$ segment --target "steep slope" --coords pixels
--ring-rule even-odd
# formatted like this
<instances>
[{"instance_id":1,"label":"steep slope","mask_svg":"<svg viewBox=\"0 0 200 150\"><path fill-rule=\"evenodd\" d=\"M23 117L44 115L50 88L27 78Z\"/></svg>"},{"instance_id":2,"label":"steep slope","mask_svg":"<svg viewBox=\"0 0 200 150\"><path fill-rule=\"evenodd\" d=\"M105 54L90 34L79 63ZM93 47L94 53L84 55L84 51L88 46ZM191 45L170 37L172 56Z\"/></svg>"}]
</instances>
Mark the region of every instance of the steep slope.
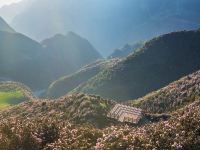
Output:
<instances>
[{"instance_id":1,"label":"steep slope","mask_svg":"<svg viewBox=\"0 0 200 150\"><path fill-rule=\"evenodd\" d=\"M47 39L42 42L42 44L48 54L47 56L50 61L49 62L49 66L50 64L52 71L53 69L54 76L58 78L64 75L70 74L70 73L74 72L85 65L93 62L97 60L97 59L101 59L102 57L92 45L87 40L72 32L70 32L66 35L64 35L58 34L51 38Z\"/></svg>"},{"instance_id":2,"label":"steep slope","mask_svg":"<svg viewBox=\"0 0 200 150\"><path fill-rule=\"evenodd\" d=\"M199 29L194 31L184 31L171 33L163 35L147 42L138 52L131 55L111 68L105 70L101 72L84 84L75 89L74 92L81 92L97 94L107 98L110 98L118 100L123 100L134 99L142 96L152 91L163 87L173 81L177 80L183 76L196 71L200 69L200 33Z\"/></svg>"},{"instance_id":3,"label":"steep slope","mask_svg":"<svg viewBox=\"0 0 200 150\"><path fill-rule=\"evenodd\" d=\"M14 82L0 82L0 109L4 109L9 106L18 104L19 103L23 102L27 100L33 99L33 96L30 89L24 85L20 83Z\"/></svg>"},{"instance_id":4,"label":"steep slope","mask_svg":"<svg viewBox=\"0 0 200 150\"><path fill-rule=\"evenodd\" d=\"M188 104L189 103L191 103L196 99L200 97L200 71L194 73L180 79L157 91L151 93L143 97L133 101L130 101L130 105L132 102L132 105L139 107L148 112L155 113L163 113L175 110Z\"/></svg>"},{"instance_id":5,"label":"steep slope","mask_svg":"<svg viewBox=\"0 0 200 150\"><path fill-rule=\"evenodd\" d=\"M137 42L139 43L131 44L127 44L123 47L119 49L115 49L113 53L111 53L108 57L108 59L113 58L121 58L125 57L134 52L138 49L142 47L144 43L142 42Z\"/></svg>"},{"instance_id":6,"label":"steep slope","mask_svg":"<svg viewBox=\"0 0 200 150\"><path fill-rule=\"evenodd\" d=\"M107 68L109 68L116 64L118 61L119 63L119 59L111 59L109 60L100 60L85 66L78 71L70 75L62 77L52 83L49 87L47 91L47 95L45 96L52 98L56 98L62 96L66 94L81 84L87 81L94 76L104 69Z\"/></svg>"},{"instance_id":7,"label":"steep slope","mask_svg":"<svg viewBox=\"0 0 200 150\"><path fill-rule=\"evenodd\" d=\"M33 4L15 17L11 25L18 31L27 35L34 39L41 40L51 36L57 33L66 33L66 31L73 31L81 34L88 38L88 40L92 42L96 48L100 50L104 56L108 56L112 52L112 48L119 47L128 41L134 41L145 40L164 33L180 30L197 28L200 22L199 15L200 11L199 8L200 2L197 0L167 0L163 1L159 0L153 0L153 2L148 0L118 0L116 3L116 0L94 0L96 1L88 0L81 1L79 0L57 0L49 3L49 0L35 0ZM33 24L38 24L34 26ZM51 16L53 17L46 17Z\"/></svg>"},{"instance_id":8,"label":"steep slope","mask_svg":"<svg viewBox=\"0 0 200 150\"><path fill-rule=\"evenodd\" d=\"M4 19L0 17L0 31L14 32L15 32L14 29L13 29L3 20Z\"/></svg>"}]
</instances>

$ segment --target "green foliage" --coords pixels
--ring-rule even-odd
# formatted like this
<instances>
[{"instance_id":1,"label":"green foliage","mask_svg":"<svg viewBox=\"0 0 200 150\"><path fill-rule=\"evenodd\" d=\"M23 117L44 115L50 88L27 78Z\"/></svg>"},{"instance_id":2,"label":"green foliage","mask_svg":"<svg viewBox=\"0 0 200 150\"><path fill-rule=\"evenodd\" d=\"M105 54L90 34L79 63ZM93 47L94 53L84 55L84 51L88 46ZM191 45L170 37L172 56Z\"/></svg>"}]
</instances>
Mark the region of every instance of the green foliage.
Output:
<instances>
[{"instance_id":1,"label":"green foliage","mask_svg":"<svg viewBox=\"0 0 200 150\"><path fill-rule=\"evenodd\" d=\"M186 75L194 72L200 69L200 53L199 49L200 45L200 32L195 31L187 31L175 32L163 35L146 42L144 46L138 51L119 62L117 64L110 68L102 71L82 85L75 89L76 92L81 92L100 95L105 98L115 99L120 101L125 100L135 99L143 96L148 93L161 88L174 81Z\"/></svg>"},{"instance_id":2,"label":"green foliage","mask_svg":"<svg viewBox=\"0 0 200 150\"><path fill-rule=\"evenodd\" d=\"M24 96L22 92L20 91L13 91L9 92L0 92L0 109L8 106L14 104L19 103L19 102L24 100L25 97Z\"/></svg>"},{"instance_id":3,"label":"green foliage","mask_svg":"<svg viewBox=\"0 0 200 150\"><path fill-rule=\"evenodd\" d=\"M2 115L0 115L0 119L3 119L5 117L9 117L17 115L21 116L22 118L26 118L27 114L30 118L35 119L39 118L43 116L55 117L60 122L69 120L70 121L77 124L82 124L89 123L94 126L97 127L101 128L107 126L112 123L114 122L106 117L108 112L115 103L113 101L105 100L98 96L82 94L75 94L73 95L66 96L55 100L48 101L50 100L38 100L28 101L21 104L13 107L8 111L6 110L2 112Z\"/></svg>"},{"instance_id":4,"label":"green foliage","mask_svg":"<svg viewBox=\"0 0 200 150\"><path fill-rule=\"evenodd\" d=\"M14 82L1 82L0 85L0 109L1 109L5 108L9 106L18 104L31 98L32 96L32 95L29 88L28 88L22 84Z\"/></svg>"},{"instance_id":5,"label":"green foliage","mask_svg":"<svg viewBox=\"0 0 200 150\"><path fill-rule=\"evenodd\" d=\"M130 101L131 106L139 107L146 111L146 112L155 113L164 113L172 111L174 111L187 105L195 101L200 95L200 89L199 85L200 81L200 71L198 71L194 73L180 79L157 91L150 93L143 97L136 100Z\"/></svg>"},{"instance_id":6,"label":"green foliage","mask_svg":"<svg viewBox=\"0 0 200 150\"><path fill-rule=\"evenodd\" d=\"M52 83L48 88L46 96L52 98L57 98L66 94L83 84L91 78L97 74L104 69L112 66L118 62L120 60L116 59L112 59L110 60L99 60L86 66L85 66L78 71L71 75L62 77Z\"/></svg>"}]
</instances>

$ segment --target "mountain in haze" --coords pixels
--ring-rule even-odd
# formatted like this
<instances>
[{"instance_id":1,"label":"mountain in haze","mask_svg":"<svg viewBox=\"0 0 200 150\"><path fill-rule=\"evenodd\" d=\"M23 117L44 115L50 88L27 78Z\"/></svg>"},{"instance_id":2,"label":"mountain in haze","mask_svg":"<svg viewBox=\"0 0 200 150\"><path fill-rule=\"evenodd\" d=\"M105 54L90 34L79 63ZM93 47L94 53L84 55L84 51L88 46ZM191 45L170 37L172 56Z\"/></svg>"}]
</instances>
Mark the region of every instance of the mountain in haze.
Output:
<instances>
[{"instance_id":1,"label":"mountain in haze","mask_svg":"<svg viewBox=\"0 0 200 150\"><path fill-rule=\"evenodd\" d=\"M15 32L14 29L13 29L3 20L4 19L0 17L0 31L14 32Z\"/></svg>"},{"instance_id":2,"label":"mountain in haze","mask_svg":"<svg viewBox=\"0 0 200 150\"><path fill-rule=\"evenodd\" d=\"M49 87L47 91L46 96L49 98L57 98L61 96L63 96L68 93L75 88L80 85L84 83L97 74L104 69L109 68L116 64L116 63L120 61L119 59L111 59L107 60L99 60L95 62L85 66L76 72L67 76L64 76L53 82Z\"/></svg>"},{"instance_id":3,"label":"mountain in haze","mask_svg":"<svg viewBox=\"0 0 200 150\"><path fill-rule=\"evenodd\" d=\"M14 32L3 20L0 26L2 29L7 31L0 31L0 80L9 80L21 82L27 85L31 88L35 90L47 88L50 83L60 77L74 72L83 66L96 60L102 58L101 56L95 49L88 41L73 33L70 33L65 36L63 35L57 35L52 38L46 40L41 43L39 43L22 34Z\"/></svg>"},{"instance_id":4,"label":"mountain in haze","mask_svg":"<svg viewBox=\"0 0 200 150\"><path fill-rule=\"evenodd\" d=\"M64 35L58 34L52 37L41 42L42 46L43 46L46 53L46 57L48 57L49 63L48 61L50 68L51 66L52 74L57 78L61 77L61 76L70 74L74 72L85 65L94 62L98 59L101 59L102 57L98 52L89 42L89 41L72 32L67 33L69 34Z\"/></svg>"},{"instance_id":5,"label":"mountain in haze","mask_svg":"<svg viewBox=\"0 0 200 150\"><path fill-rule=\"evenodd\" d=\"M4 4L1 8L0 6L0 15L1 13L0 17L1 15L6 21L7 22L10 24L15 16L20 14L24 12L22 11L26 11L24 10L26 9L31 5L34 0L23 0L13 3L5 5Z\"/></svg>"},{"instance_id":6,"label":"mountain in haze","mask_svg":"<svg viewBox=\"0 0 200 150\"><path fill-rule=\"evenodd\" d=\"M108 57L108 59L113 58L121 58L125 57L134 52L138 49L142 47L143 46L143 42L137 42L139 43L131 44L127 44L123 47L119 49L115 49L113 53L111 53Z\"/></svg>"},{"instance_id":7,"label":"mountain in haze","mask_svg":"<svg viewBox=\"0 0 200 150\"><path fill-rule=\"evenodd\" d=\"M198 27L200 23L199 15L200 11L199 12L200 0L164 0L166 1L155 0L151 1L147 0L117 0L119 1L113 0L108 1L106 0L83 0L85 1L77 0L58 0L49 2L49 0L35 0L23 11L15 16L11 24L17 31L29 36L34 39L39 40L39 41L59 33L64 34L69 31L73 31L86 37L105 56L107 56L112 52L111 50L122 45L128 41L134 41L147 40L155 36L174 31L188 29L194 29Z\"/></svg>"},{"instance_id":8,"label":"mountain in haze","mask_svg":"<svg viewBox=\"0 0 200 150\"><path fill-rule=\"evenodd\" d=\"M19 33L12 33L8 32L0 31L0 46L1 44L0 51L0 77L5 79L8 80L12 80L21 82L26 84L32 88L36 88L38 85L43 86L48 83L48 81L47 77L45 77L47 72L48 72L45 66L43 59L44 59L43 54L43 49L41 45L37 42Z\"/></svg>"},{"instance_id":9,"label":"mountain in haze","mask_svg":"<svg viewBox=\"0 0 200 150\"><path fill-rule=\"evenodd\" d=\"M142 96L150 92L165 86L171 82L176 80L183 76L198 70L200 69L200 30L195 30L193 31L185 31L175 32L163 35L155 38L149 41L137 52L129 56L121 61L111 68L102 71L85 83L73 90L73 92L80 92L96 94L104 97L119 100L123 100L134 99Z\"/></svg>"}]
</instances>

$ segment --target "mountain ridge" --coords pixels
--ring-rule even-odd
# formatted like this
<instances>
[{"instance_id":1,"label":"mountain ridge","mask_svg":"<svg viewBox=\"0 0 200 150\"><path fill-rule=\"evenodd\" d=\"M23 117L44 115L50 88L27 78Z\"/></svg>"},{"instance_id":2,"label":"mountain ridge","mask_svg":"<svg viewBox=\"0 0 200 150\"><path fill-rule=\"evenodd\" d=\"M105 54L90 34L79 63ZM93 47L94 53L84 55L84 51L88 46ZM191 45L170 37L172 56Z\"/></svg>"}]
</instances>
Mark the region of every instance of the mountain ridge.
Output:
<instances>
[{"instance_id":1,"label":"mountain ridge","mask_svg":"<svg viewBox=\"0 0 200 150\"><path fill-rule=\"evenodd\" d=\"M88 82L74 90L74 92L83 92L87 93L100 95L104 97L119 100L123 100L134 99L142 96L149 92L160 88L168 84L173 81L177 80L181 77L200 69L199 58L200 53L199 46L200 33L198 30L185 31L174 32L160 36L149 41L137 52L129 56L121 61L116 65L111 68L105 70L101 72L91 79Z\"/></svg>"},{"instance_id":2,"label":"mountain ridge","mask_svg":"<svg viewBox=\"0 0 200 150\"><path fill-rule=\"evenodd\" d=\"M108 60L100 60L93 63L85 66L76 72L70 75L62 77L50 84L47 91L46 96L50 98L56 98L60 96L62 96L68 93L78 86L84 83L97 74L101 71L106 68L109 68L116 64L116 63L121 60L117 59L110 59Z\"/></svg>"},{"instance_id":3,"label":"mountain ridge","mask_svg":"<svg viewBox=\"0 0 200 150\"><path fill-rule=\"evenodd\" d=\"M5 22L1 16L0 17L0 31L5 31L13 33L16 31L10 27L6 22L6 20Z\"/></svg>"},{"instance_id":4,"label":"mountain ridge","mask_svg":"<svg viewBox=\"0 0 200 150\"><path fill-rule=\"evenodd\" d=\"M60 50L56 46L48 48L43 45L20 33L15 32L13 33L4 31L0 31L0 46L1 44L0 53L0 78L9 78L9 80L18 81L27 84L31 88L35 90L40 90L45 88L54 80L61 76L69 74L76 71L81 67L101 57L101 56L93 47L88 41L82 38L77 35L72 36L77 38L67 37L68 43L66 44L65 36L61 37L62 42L64 38L64 45L60 45ZM82 57L82 53L87 53L87 57L83 56ZM53 40L49 43L53 43L54 39ZM48 44L47 40L45 44ZM70 51L70 47L73 48ZM61 57L56 57L59 55ZM38 72L40 74L38 77ZM48 77L45 76L48 74Z\"/></svg>"},{"instance_id":5,"label":"mountain ridge","mask_svg":"<svg viewBox=\"0 0 200 150\"><path fill-rule=\"evenodd\" d=\"M200 96L200 86L199 88L200 82L200 70L196 72L188 75L176 81L171 83L165 87L160 89L157 91L152 92L141 98L131 101L130 102L131 106L136 106L148 112L153 113L162 113L173 112L173 111L183 107L186 105L191 103Z\"/></svg>"}]
</instances>

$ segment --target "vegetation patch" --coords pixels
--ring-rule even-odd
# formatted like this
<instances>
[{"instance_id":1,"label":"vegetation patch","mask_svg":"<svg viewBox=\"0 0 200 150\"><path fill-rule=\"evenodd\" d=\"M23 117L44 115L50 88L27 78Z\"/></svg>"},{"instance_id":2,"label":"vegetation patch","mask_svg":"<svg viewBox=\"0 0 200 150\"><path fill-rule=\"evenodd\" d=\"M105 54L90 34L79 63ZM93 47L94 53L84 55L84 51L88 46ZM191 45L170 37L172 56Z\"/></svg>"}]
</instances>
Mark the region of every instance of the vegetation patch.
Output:
<instances>
[{"instance_id":1,"label":"vegetation patch","mask_svg":"<svg viewBox=\"0 0 200 150\"><path fill-rule=\"evenodd\" d=\"M14 82L1 82L0 85L0 109L3 109L12 105L15 105L32 98L33 97L28 87L27 87L20 83Z\"/></svg>"},{"instance_id":2,"label":"vegetation patch","mask_svg":"<svg viewBox=\"0 0 200 150\"><path fill-rule=\"evenodd\" d=\"M15 90L17 91L3 92L0 91L0 109L4 108L11 105L16 104L23 101L25 98L22 92L20 91L19 91Z\"/></svg>"},{"instance_id":3,"label":"vegetation patch","mask_svg":"<svg viewBox=\"0 0 200 150\"><path fill-rule=\"evenodd\" d=\"M175 111L178 109L183 107L193 102L200 97L200 71L198 71L194 73L180 79L157 91L151 93L143 97L136 100L130 101L131 105L137 107L141 108L147 112L152 113L163 113Z\"/></svg>"}]
</instances>

